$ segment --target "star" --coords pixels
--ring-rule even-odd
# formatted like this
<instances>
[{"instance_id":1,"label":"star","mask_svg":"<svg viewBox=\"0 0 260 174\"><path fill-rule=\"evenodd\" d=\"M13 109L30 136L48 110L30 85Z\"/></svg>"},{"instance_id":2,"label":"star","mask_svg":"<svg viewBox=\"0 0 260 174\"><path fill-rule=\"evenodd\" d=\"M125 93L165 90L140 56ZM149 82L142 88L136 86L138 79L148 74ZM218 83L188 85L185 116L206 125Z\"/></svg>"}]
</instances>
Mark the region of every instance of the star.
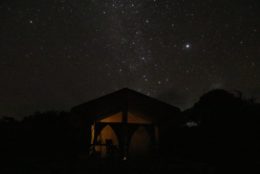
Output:
<instances>
[{"instance_id":1,"label":"star","mask_svg":"<svg viewBox=\"0 0 260 174\"><path fill-rule=\"evenodd\" d=\"M186 50L187 49L191 48L191 44L190 43L186 43L185 46Z\"/></svg>"},{"instance_id":2,"label":"star","mask_svg":"<svg viewBox=\"0 0 260 174\"><path fill-rule=\"evenodd\" d=\"M42 108L35 108L34 101L38 102L43 107L48 106L69 109L57 104L66 99L64 105L70 106L83 100L87 101L104 91L108 92L125 87L135 90L140 88L143 93L148 93L155 97L159 97L161 93L176 93L183 92L183 104L178 107L186 107L206 92L221 82L221 87L241 90L245 93L251 94L251 90L259 90L260 78L259 67L260 61L258 47L259 39L256 35L260 32L257 26L258 22L257 18L259 11L251 1L238 1L234 3L227 1L220 3L226 8L217 8L209 1L203 3L180 1L168 1L151 0L141 1L133 0L125 1L121 0L101 1L94 0L86 1L75 1L59 0L54 3L50 1L42 1L37 4L19 5L19 0L13 0L0 4L0 18L2 22L0 45L2 45L0 63L0 78L5 84L1 84L0 95L0 103L4 103L0 112L0 117L8 107L11 114L27 112L22 106L33 106L27 110L31 112ZM19 86L26 96L31 96L31 101L27 103L21 103L21 95L17 94L12 86ZM53 93L64 94L63 96L55 95L48 95L36 89L43 88L40 84L44 84ZM62 82L67 88L61 88L58 82ZM10 97L19 103L5 102L10 101ZM35 68L39 73L32 74ZM165 101L173 104L171 99ZM14 105L20 107L14 108L9 107ZM36 80L28 81L31 77Z\"/></svg>"},{"instance_id":3,"label":"star","mask_svg":"<svg viewBox=\"0 0 260 174\"><path fill-rule=\"evenodd\" d=\"M150 21L149 19L146 19L145 22L146 23L148 24Z\"/></svg>"}]
</instances>

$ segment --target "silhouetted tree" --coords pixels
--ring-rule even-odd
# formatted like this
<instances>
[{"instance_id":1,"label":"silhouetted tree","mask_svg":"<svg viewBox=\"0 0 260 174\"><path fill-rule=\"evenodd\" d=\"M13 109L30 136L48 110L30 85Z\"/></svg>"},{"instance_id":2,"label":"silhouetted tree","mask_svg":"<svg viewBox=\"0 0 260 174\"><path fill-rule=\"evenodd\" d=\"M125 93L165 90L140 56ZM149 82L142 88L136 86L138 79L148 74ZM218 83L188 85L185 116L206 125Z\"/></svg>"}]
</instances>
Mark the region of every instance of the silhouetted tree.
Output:
<instances>
[{"instance_id":1,"label":"silhouetted tree","mask_svg":"<svg viewBox=\"0 0 260 174\"><path fill-rule=\"evenodd\" d=\"M259 105L249 100L242 99L241 95L235 95L238 93L232 93L221 89L217 89L204 94L196 104L190 109L184 112L183 113L187 121L196 123L198 126L194 128L190 128L190 133L186 136L188 147L185 149L193 149L191 156L196 156L200 160L210 163L227 165L234 164L251 164L256 163L255 159L256 155L254 154L259 154L259 147L257 141L259 134L259 123L260 109Z\"/></svg>"}]
</instances>

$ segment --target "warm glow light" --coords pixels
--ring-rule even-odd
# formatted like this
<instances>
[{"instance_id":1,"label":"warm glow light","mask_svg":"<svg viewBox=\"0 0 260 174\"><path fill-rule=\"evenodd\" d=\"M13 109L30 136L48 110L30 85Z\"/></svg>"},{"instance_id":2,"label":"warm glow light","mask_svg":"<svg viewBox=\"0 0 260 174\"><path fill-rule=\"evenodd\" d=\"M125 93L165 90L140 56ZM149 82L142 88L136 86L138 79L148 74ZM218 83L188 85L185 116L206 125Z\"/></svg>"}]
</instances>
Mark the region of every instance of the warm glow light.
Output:
<instances>
[{"instance_id":1,"label":"warm glow light","mask_svg":"<svg viewBox=\"0 0 260 174\"><path fill-rule=\"evenodd\" d=\"M153 122L148 118L143 115L136 113L134 113L128 112L128 123L134 123L145 124L149 124Z\"/></svg>"},{"instance_id":2,"label":"warm glow light","mask_svg":"<svg viewBox=\"0 0 260 174\"><path fill-rule=\"evenodd\" d=\"M108 123L113 122L114 123L118 123L122 122L122 112L117 113L115 114L100 120L98 122Z\"/></svg>"},{"instance_id":3,"label":"warm glow light","mask_svg":"<svg viewBox=\"0 0 260 174\"><path fill-rule=\"evenodd\" d=\"M113 125L120 125L123 121L123 112L119 112L114 114L106 116L100 119L97 119L95 123L91 127L91 141L93 145L94 143L95 148L95 152L99 153L102 158L108 157L111 152L112 148L119 149L119 140L115 131ZM140 125L151 125L153 124L152 120L148 117L136 112L132 113L133 112L128 112L126 122L130 124L140 124L139 128L133 128L133 133L130 140L129 145L129 153L133 155L142 155L147 154L150 147L151 141L151 136L149 131L146 127ZM105 125L99 132L95 132L95 128L98 124ZM158 128L156 127L154 132L155 136L155 141L158 141ZM124 161L127 160L127 156L123 156L122 160Z\"/></svg>"}]
</instances>

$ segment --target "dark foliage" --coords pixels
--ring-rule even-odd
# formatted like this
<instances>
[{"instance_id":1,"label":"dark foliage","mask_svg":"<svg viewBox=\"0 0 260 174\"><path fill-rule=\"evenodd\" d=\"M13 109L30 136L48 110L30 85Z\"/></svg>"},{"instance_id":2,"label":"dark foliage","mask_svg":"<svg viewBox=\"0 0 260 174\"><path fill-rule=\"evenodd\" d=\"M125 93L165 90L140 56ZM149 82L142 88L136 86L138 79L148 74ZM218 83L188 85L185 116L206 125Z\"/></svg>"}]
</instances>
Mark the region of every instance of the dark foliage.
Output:
<instances>
[{"instance_id":1,"label":"dark foliage","mask_svg":"<svg viewBox=\"0 0 260 174\"><path fill-rule=\"evenodd\" d=\"M250 100L241 99L241 95L237 95L237 93L231 93L221 89L211 91L202 96L198 102L190 109L183 112L183 116L186 120L186 126L182 127L182 131L177 136L179 137L178 141L179 146L175 149L182 149L178 155L186 160L199 161L218 168L219 170L229 168L233 174L235 170L239 171L244 170L245 173L250 173L256 170L256 166L260 164L258 159L260 150L259 136L260 130L260 105Z\"/></svg>"},{"instance_id":2,"label":"dark foliage","mask_svg":"<svg viewBox=\"0 0 260 174\"><path fill-rule=\"evenodd\" d=\"M93 173L101 173L111 170L115 171L126 170L130 173L136 173L137 169L141 173L159 173L163 171L174 171L177 173L202 173L224 173L230 170L231 174L236 170L248 173L255 173L256 166L260 165L259 159L260 151L259 135L260 129L260 105L250 100L242 99L238 93L231 93L224 90L214 90L203 95L197 103L191 108L181 113L183 119L174 127L175 123L168 122L164 127L168 132L161 136L161 141L159 153L154 155L154 159L150 159L146 161L132 162L114 161L108 160L96 161L89 158L81 158L81 154L88 152L88 142L89 130L84 130L78 127L71 113L63 112L53 112L37 113L25 118L21 121L17 121L9 117L3 117L0 121L0 136L1 140L0 147L1 160L3 165L0 169L0 173L79 173L87 170ZM86 142L82 143L82 136L86 138Z\"/></svg>"},{"instance_id":3,"label":"dark foliage","mask_svg":"<svg viewBox=\"0 0 260 174\"><path fill-rule=\"evenodd\" d=\"M23 121L19 122L14 120L6 119L2 119L0 123L1 142L1 146L0 150L2 160L4 164L2 170L13 168L15 163L15 169L19 170L19 171L24 169L34 171L40 168L53 169L53 170L61 168L71 163L75 159L75 155L77 152L77 134L76 130L70 125L69 120L70 114L63 112L60 113L56 112L47 112L43 113L36 113L33 115L25 118Z\"/></svg>"}]
</instances>

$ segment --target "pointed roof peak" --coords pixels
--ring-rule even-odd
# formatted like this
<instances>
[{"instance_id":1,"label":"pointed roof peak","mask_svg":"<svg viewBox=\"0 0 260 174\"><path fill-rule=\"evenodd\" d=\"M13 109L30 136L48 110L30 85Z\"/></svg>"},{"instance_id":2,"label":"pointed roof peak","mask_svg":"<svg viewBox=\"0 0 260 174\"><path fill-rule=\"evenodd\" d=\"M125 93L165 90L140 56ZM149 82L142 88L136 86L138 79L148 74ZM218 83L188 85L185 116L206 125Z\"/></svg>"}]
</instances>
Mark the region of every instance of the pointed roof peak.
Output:
<instances>
[{"instance_id":1,"label":"pointed roof peak","mask_svg":"<svg viewBox=\"0 0 260 174\"><path fill-rule=\"evenodd\" d=\"M149 115L154 115L154 114L158 116L164 117L167 115L176 115L173 113L177 113L180 112L180 109L176 107L163 102L139 92L128 88L123 88L118 90L100 97L96 99L90 101L79 105L72 108L72 112L81 114L86 115L92 115L94 116L102 114L111 113L117 111L119 111L126 108L130 111L139 111L145 113Z\"/></svg>"},{"instance_id":2,"label":"pointed roof peak","mask_svg":"<svg viewBox=\"0 0 260 174\"><path fill-rule=\"evenodd\" d=\"M134 90L126 87L122 88L114 92L121 91L128 92L126 91L138 92Z\"/></svg>"},{"instance_id":3,"label":"pointed roof peak","mask_svg":"<svg viewBox=\"0 0 260 174\"><path fill-rule=\"evenodd\" d=\"M121 93L119 94L124 94L129 95L127 94L134 95L140 95L148 97L150 97L140 92L133 89L132 89L125 87L126 88L122 88L120 89L115 91L108 94L106 95L111 95Z\"/></svg>"}]
</instances>

